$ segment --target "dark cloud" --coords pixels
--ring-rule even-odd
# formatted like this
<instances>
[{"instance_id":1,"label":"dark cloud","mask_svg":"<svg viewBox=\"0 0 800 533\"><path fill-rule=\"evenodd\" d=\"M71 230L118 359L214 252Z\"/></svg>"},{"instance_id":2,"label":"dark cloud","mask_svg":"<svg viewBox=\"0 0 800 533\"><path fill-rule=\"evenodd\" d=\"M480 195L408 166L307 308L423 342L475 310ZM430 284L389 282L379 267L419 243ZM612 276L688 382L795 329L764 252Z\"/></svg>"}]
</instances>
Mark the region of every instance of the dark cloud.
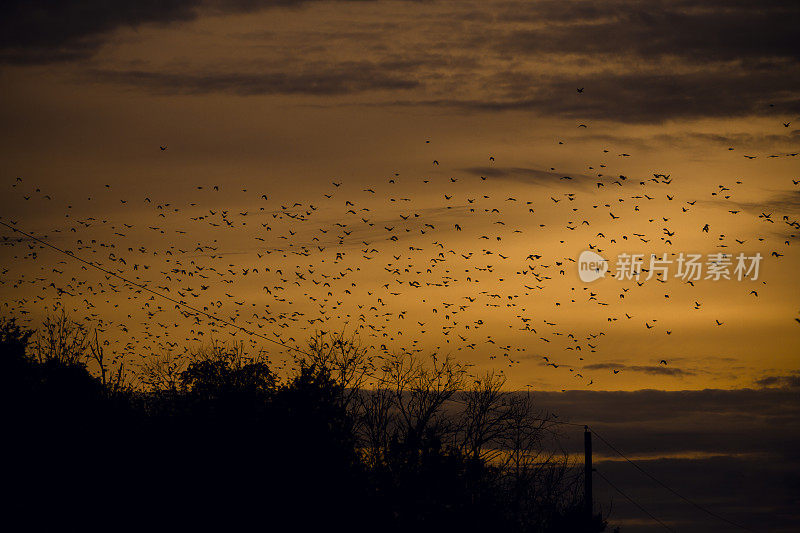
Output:
<instances>
[{"instance_id":1,"label":"dark cloud","mask_svg":"<svg viewBox=\"0 0 800 533\"><path fill-rule=\"evenodd\" d=\"M416 42L393 38L403 31L391 24L383 31L349 29L341 34L323 30L300 35L302 46L286 43L296 53L266 74L253 74L255 68L226 73L200 67L193 71L170 73L146 67L129 70L95 72L97 78L163 93L188 94L218 92L242 95L269 94L350 94L375 89L394 91L419 89L408 96L394 95L380 105L433 106L476 112L524 111L585 121L606 120L627 123L652 123L706 117L736 117L770 114L785 117L800 113L798 49L793 41L800 3L776 0L749 4L738 0L695 2L677 0L646 5L624 2L497 2L461 7L420 15L418 28L428 28ZM307 6L317 0L176 0L132 2L89 0L74 2L12 0L0 6L0 63L30 64L90 58L118 28L186 22L208 14L248 13L270 8ZM339 57L333 43L345 36L378 57L366 66L358 59ZM463 21L452 31L441 33L443 19ZM334 53L328 60L307 56L320 50ZM571 70L545 68L567 61L575 67ZM263 38L278 39L281 31L270 30ZM583 94L576 94L576 87L585 87Z\"/></svg>"},{"instance_id":2,"label":"dark cloud","mask_svg":"<svg viewBox=\"0 0 800 533\"><path fill-rule=\"evenodd\" d=\"M645 373L652 375L674 376L678 377L682 376L695 375L695 372L674 367L657 365L627 365L619 363L596 363L584 366L583 368L589 370L611 369Z\"/></svg>"},{"instance_id":3,"label":"dark cloud","mask_svg":"<svg viewBox=\"0 0 800 533\"><path fill-rule=\"evenodd\" d=\"M545 170L520 167L480 166L474 166L459 169L459 170L473 175L519 181L525 183L552 185L558 183L573 186L581 186L586 184L588 180L595 179L582 174L561 173Z\"/></svg>"},{"instance_id":4,"label":"dark cloud","mask_svg":"<svg viewBox=\"0 0 800 533\"><path fill-rule=\"evenodd\" d=\"M659 480L707 508L759 531L791 531L799 518L795 501L800 493L800 453L795 445L800 435L800 391L784 389L739 389L735 390L663 391L652 390L626 391L576 391L534 393L539 409L558 414L558 420L589 425L593 432L593 447L598 471L660 518L680 525L679 530L699 533L732 531L731 526L698 510L654 482L620 457L604 441L631 458ZM624 531L660 531L658 524L651 529L629 521L643 518L641 511L629 505L598 476L595 480L595 501L607 510L613 497L612 524L622 524ZM570 453L579 454L583 452L583 431L581 427L561 426L562 444Z\"/></svg>"},{"instance_id":5,"label":"dark cloud","mask_svg":"<svg viewBox=\"0 0 800 533\"><path fill-rule=\"evenodd\" d=\"M800 131L795 130L785 134L771 134L767 135L746 133L710 133L685 131L678 134L665 134L655 135L648 139L654 141L684 148L697 145L701 143L710 143L726 148L732 147L749 154L748 150L764 150L771 149L777 146L795 146L800 139ZM613 135L608 137L613 139Z\"/></svg>"},{"instance_id":6,"label":"dark cloud","mask_svg":"<svg viewBox=\"0 0 800 533\"><path fill-rule=\"evenodd\" d=\"M800 68L788 69L777 68L761 72L752 72L738 66L724 69L703 69L686 72L616 71L610 69L581 78L570 76L543 76L535 73L499 72L492 76L493 90L483 99L458 98L396 103L401 104L451 107L466 111L530 111L545 115L554 115L588 122L591 129L591 120L606 120L629 123L661 123L665 121L703 117L727 118L769 114L783 116L800 113L800 98L794 89L800 82ZM575 92L578 86L585 88L582 94ZM772 102L780 102L776 107L769 107Z\"/></svg>"},{"instance_id":7,"label":"dark cloud","mask_svg":"<svg viewBox=\"0 0 800 533\"><path fill-rule=\"evenodd\" d=\"M800 190L795 190L775 194L768 198L757 202L741 202L728 200L724 201L719 200L707 203L718 205L733 206L754 214L760 214L766 212L772 216L772 220L777 224L785 224L794 220L792 216L790 221L782 221L781 217L786 214L790 214L794 215L800 213ZM787 185L791 184L787 179Z\"/></svg>"},{"instance_id":8,"label":"dark cloud","mask_svg":"<svg viewBox=\"0 0 800 533\"><path fill-rule=\"evenodd\" d=\"M168 24L193 20L203 12L215 14L248 13L270 8L297 7L319 0L142 0L138 1L110 0L6 0L0 3L0 63L21 64L40 64L88 58L92 56L106 41L114 30L124 27L134 28L147 24ZM365 2L374 0L357 0Z\"/></svg>"},{"instance_id":9,"label":"dark cloud","mask_svg":"<svg viewBox=\"0 0 800 533\"><path fill-rule=\"evenodd\" d=\"M619 369L625 366L623 363L615 363L597 363L586 365L582 368L587 369L595 370L604 369Z\"/></svg>"},{"instance_id":10,"label":"dark cloud","mask_svg":"<svg viewBox=\"0 0 800 533\"><path fill-rule=\"evenodd\" d=\"M644 366L633 365L624 367L627 371L640 372L652 375L679 376L694 375L695 372L674 367L656 366Z\"/></svg>"},{"instance_id":11,"label":"dark cloud","mask_svg":"<svg viewBox=\"0 0 800 533\"><path fill-rule=\"evenodd\" d=\"M135 27L148 23L167 23L194 19L201 0L145 0L134 2L103 0L64 1L56 0L11 0L0 3L0 62L20 64L43 63L79 59L89 57L104 43L109 33L120 27Z\"/></svg>"},{"instance_id":12,"label":"dark cloud","mask_svg":"<svg viewBox=\"0 0 800 533\"><path fill-rule=\"evenodd\" d=\"M800 371L789 375L767 376L759 379L755 382L759 387L770 388L800 389Z\"/></svg>"},{"instance_id":13,"label":"dark cloud","mask_svg":"<svg viewBox=\"0 0 800 533\"><path fill-rule=\"evenodd\" d=\"M328 65L300 72L244 73L189 73L155 72L136 70L115 71L109 70L95 70L90 73L95 80L139 87L155 93L166 94L189 94L225 93L237 95L270 95L279 94L334 95L357 93L373 90L402 90L414 88L420 83L416 80L395 74L393 70L368 62L349 62L336 65Z\"/></svg>"},{"instance_id":14,"label":"dark cloud","mask_svg":"<svg viewBox=\"0 0 800 533\"><path fill-rule=\"evenodd\" d=\"M800 486L800 463L771 455L742 456L716 455L707 457L667 458L647 460L638 458L637 464L669 487L703 508L754 531L779 533L793 531L800 518L795 502ZM705 512L672 493L624 461L600 461L595 464L594 497L597 506L610 513L610 532L618 524L625 533L654 533L665 529L623 497L604 480L607 479L635 500L650 513L671 526L673 530L688 533L727 533L744 530ZM596 448L605 452L603 442L597 442Z\"/></svg>"},{"instance_id":15,"label":"dark cloud","mask_svg":"<svg viewBox=\"0 0 800 533\"><path fill-rule=\"evenodd\" d=\"M757 389L666 391L658 390L618 391L568 391L564 393L538 392L535 397L539 407L558 414L560 419L595 427L601 434L604 430L631 454L644 454L656 452L673 453L692 451L727 453L775 452L797 454L797 450L789 443L799 435L800 391L793 389L765 388ZM671 438L663 439L665 434L672 434ZM780 428L784 428L787 433L781 433Z\"/></svg>"},{"instance_id":16,"label":"dark cloud","mask_svg":"<svg viewBox=\"0 0 800 533\"><path fill-rule=\"evenodd\" d=\"M464 111L531 111L539 114L573 118L580 121L607 120L629 123L653 123L703 117L738 117L754 115L791 116L800 112L800 100L795 89L800 80L799 49L794 43L793 30L800 15L800 3L784 1L771 1L748 4L737 0L702 2L674 1L645 4L625 2L557 2L503 3L493 23L472 33L462 45L480 55L501 58L479 84L479 97L464 93L416 103L434 106L449 106ZM550 65L572 65L571 72L562 68L558 74L547 74ZM580 95L575 91L579 86L585 89Z\"/></svg>"},{"instance_id":17,"label":"dark cloud","mask_svg":"<svg viewBox=\"0 0 800 533\"><path fill-rule=\"evenodd\" d=\"M771 0L749 3L738 0L723 0L707 2L677 0L664 2L644 3L615 1L567 3L552 1L510 5L498 15L501 19L518 22L523 19L535 27L518 29L499 37L495 35L491 41L498 52L516 54L539 54L546 53L621 56L636 56L647 59L659 59L675 55L691 62L733 61L772 58L800 59L800 50L795 43L796 24L800 13L800 3L784 0Z\"/></svg>"}]
</instances>

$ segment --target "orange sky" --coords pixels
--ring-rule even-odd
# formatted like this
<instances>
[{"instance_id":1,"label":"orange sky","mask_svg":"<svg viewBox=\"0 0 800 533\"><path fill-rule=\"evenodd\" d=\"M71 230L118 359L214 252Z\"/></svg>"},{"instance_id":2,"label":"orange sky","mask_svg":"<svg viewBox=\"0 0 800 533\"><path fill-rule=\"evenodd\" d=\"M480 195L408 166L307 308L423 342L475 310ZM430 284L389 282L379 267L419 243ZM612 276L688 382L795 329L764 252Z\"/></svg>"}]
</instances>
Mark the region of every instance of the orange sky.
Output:
<instances>
[{"instance_id":1,"label":"orange sky","mask_svg":"<svg viewBox=\"0 0 800 533\"><path fill-rule=\"evenodd\" d=\"M170 11L151 16L99 8L91 25L65 9L55 30L20 7L15 28L33 27L44 33L11 31L0 46L2 220L170 295L287 344L303 346L314 330L356 332L366 346L453 354L481 369L501 368L515 388L608 390L733 388L777 384L796 375L800 350L797 235L800 206L798 151L797 51L780 37L787 7L775 3L752 12L743 6L719 12L679 2L644 11L621 4L583 4L573 10L549 2L306 2L284 9L245 4L177 2ZM166 302L154 300L50 250L31 249L3 228L1 293L9 314L27 310L33 323L56 302L101 328L117 353L135 363L170 349L235 338L268 349L276 361L286 357L278 347L227 328L197 325ZM610 279L583 284L572 261L591 245L611 260L619 253L762 253L759 281L633 282Z\"/></svg>"}]
</instances>

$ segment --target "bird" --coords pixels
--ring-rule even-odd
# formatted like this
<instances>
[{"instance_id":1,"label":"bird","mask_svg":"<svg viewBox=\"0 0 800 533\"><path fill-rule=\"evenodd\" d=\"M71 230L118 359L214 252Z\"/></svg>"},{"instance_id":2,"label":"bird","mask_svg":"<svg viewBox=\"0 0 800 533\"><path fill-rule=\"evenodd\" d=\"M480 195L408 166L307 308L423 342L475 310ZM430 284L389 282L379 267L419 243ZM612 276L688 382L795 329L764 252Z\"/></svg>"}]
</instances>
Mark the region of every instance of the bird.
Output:
<instances>
[{"instance_id":1,"label":"bird","mask_svg":"<svg viewBox=\"0 0 800 533\"><path fill-rule=\"evenodd\" d=\"M160 149L161 151L165 151L167 150L167 146L165 145L160 145Z\"/></svg>"},{"instance_id":2,"label":"bird","mask_svg":"<svg viewBox=\"0 0 800 533\"><path fill-rule=\"evenodd\" d=\"M666 366L667 365L667 361L664 359L662 359L659 364L662 364Z\"/></svg>"}]
</instances>

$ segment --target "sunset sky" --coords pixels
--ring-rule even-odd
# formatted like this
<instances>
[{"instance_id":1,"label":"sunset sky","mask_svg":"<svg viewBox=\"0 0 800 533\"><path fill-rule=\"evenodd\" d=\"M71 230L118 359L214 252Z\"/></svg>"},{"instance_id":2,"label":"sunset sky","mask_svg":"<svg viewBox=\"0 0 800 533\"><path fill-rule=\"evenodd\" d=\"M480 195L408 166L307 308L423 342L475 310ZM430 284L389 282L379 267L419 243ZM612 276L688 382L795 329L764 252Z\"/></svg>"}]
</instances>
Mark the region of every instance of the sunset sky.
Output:
<instances>
[{"instance_id":1,"label":"sunset sky","mask_svg":"<svg viewBox=\"0 0 800 533\"><path fill-rule=\"evenodd\" d=\"M798 257L800 101L798 55L791 38L799 9L792 2L656 2L198 2L107 3L10 2L0 8L2 220L156 290L301 349L314 331L353 331L369 346L452 354L480 369L501 368L515 388L604 390L736 388L788 384L798 379L799 347ZM16 236L4 227L2 293L9 312L24 310L34 323L55 301L100 328L118 353L134 360L175 348L234 338L268 349L276 361L286 357L283 348L224 326L198 325L165 302L137 292L51 250L9 244ZM625 281L609 278L588 284L578 280L577 257L591 247L613 262L619 253L761 253L758 281Z\"/></svg>"},{"instance_id":2,"label":"sunset sky","mask_svg":"<svg viewBox=\"0 0 800 533\"><path fill-rule=\"evenodd\" d=\"M407 351L426 357L451 355L477 372L502 371L511 389L537 391L541 408L602 432L662 478L726 515L764 531L792 531L796 525L800 463L797 447L800 374L800 51L795 43L800 7L796 1L482 1L148 0L138 2L14 0L0 3L0 310L34 327L58 309L96 329L116 361L131 369L219 342L242 342L252 354L263 349L279 369L318 332L347 332L377 355ZM596 462L680 531L731 531L651 485L600 443ZM589 249L614 264L621 253L668 257L670 279L581 281L576 260ZM716 280L674 279L679 254L761 254L758 280ZM626 532L657 531L657 526L616 495L615 516ZM14 231L8 225L141 285L132 286ZM215 323L147 290L184 302L221 320ZM568 452L581 454L581 431L565 432ZM597 501L607 504L614 491L601 487Z\"/></svg>"}]
</instances>

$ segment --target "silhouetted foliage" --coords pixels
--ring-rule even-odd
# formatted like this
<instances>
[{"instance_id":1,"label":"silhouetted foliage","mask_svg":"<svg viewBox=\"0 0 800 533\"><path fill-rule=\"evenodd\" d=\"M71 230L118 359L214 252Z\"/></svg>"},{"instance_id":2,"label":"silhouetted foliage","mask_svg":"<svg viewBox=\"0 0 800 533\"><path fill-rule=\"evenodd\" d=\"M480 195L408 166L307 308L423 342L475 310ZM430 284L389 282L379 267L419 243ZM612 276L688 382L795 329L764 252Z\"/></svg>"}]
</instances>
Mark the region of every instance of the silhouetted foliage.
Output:
<instances>
[{"instance_id":1,"label":"silhouetted foliage","mask_svg":"<svg viewBox=\"0 0 800 533\"><path fill-rule=\"evenodd\" d=\"M7 481L18 489L17 507L32 514L43 506L66 517L81 512L105 521L124 515L142 524L165 518L184 528L223 520L228 528L255 519L283 530L282 523L300 530L346 526L349 530L409 531L442 529L534 532L603 531L604 521L596 516L590 524L581 513L580 480L566 457L544 452L543 442L554 428L536 412L530 395L502 392L503 378L492 374L476 379L451 358L424 359L404 353L390 359L373 359L353 338L316 336L288 379L280 380L263 354L248 356L240 344L229 347L215 344L186 358L167 355L151 358L139 374L140 389L127 385L122 368L104 355L100 338L62 314L47 319L39 333L23 330L12 320L0 320L0 362L3 412L9 443ZM95 365L97 377L86 365Z\"/></svg>"}]
</instances>

